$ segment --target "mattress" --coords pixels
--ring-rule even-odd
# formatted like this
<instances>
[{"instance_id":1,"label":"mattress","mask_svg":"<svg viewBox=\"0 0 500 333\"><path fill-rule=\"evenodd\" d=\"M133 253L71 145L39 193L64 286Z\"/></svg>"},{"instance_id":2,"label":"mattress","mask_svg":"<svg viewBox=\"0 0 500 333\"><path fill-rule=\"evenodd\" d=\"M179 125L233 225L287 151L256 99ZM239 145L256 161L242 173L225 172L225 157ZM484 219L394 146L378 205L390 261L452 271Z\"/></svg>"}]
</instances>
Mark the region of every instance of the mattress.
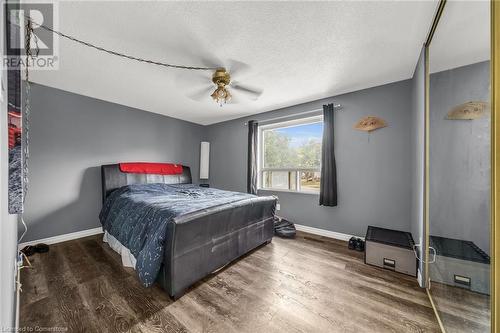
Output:
<instances>
[{"instance_id":1,"label":"mattress","mask_svg":"<svg viewBox=\"0 0 500 333\"><path fill-rule=\"evenodd\" d=\"M123 246L117 239L106 231L105 230L103 238L103 242L105 242L116 252L121 256L123 266L133 268L135 271L136 262L137 260L127 247Z\"/></svg>"}]
</instances>

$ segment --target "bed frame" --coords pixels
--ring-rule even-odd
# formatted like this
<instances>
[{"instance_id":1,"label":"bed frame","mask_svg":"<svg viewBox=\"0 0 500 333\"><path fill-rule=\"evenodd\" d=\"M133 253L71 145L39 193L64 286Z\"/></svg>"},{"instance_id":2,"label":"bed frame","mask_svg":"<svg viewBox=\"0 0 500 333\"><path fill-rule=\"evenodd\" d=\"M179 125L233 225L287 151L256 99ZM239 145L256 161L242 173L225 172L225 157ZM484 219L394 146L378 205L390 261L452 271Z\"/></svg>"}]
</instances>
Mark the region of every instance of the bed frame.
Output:
<instances>
[{"instance_id":1,"label":"bed frame","mask_svg":"<svg viewBox=\"0 0 500 333\"><path fill-rule=\"evenodd\" d=\"M172 298L177 299L194 283L235 260L257 247L271 241L274 233L274 226L273 222L277 200L273 197L256 197L238 202L213 207L178 217L168 226L165 247L164 260L157 281L167 292ZM122 186L133 184L152 183L181 184L188 184L192 182L190 168L183 165L183 173L179 175L159 175L124 173L120 171L118 163L101 166L103 202L111 192Z\"/></svg>"}]
</instances>

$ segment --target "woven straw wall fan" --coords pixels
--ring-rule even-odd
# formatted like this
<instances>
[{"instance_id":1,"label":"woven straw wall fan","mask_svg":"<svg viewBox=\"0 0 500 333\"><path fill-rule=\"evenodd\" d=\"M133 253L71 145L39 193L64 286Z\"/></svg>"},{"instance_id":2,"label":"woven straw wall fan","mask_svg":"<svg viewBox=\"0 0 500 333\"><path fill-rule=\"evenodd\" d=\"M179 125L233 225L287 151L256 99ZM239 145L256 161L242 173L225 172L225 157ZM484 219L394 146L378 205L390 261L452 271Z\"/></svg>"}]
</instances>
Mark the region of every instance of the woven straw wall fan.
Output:
<instances>
[{"instance_id":1,"label":"woven straw wall fan","mask_svg":"<svg viewBox=\"0 0 500 333\"><path fill-rule=\"evenodd\" d=\"M387 125L386 121L381 118L374 116L367 116L362 118L354 125L354 129L367 132L371 132L373 131L387 126Z\"/></svg>"},{"instance_id":2,"label":"woven straw wall fan","mask_svg":"<svg viewBox=\"0 0 500 333\"><path fill-rule=\"evenodd\" d=\"M479 101L471 101L464 103L454 107L448 113L446 119L453 120L471 120L478 119L484 116L487 112L489 108L489 104L485 102Z\"/></svg>"}]
</instances>

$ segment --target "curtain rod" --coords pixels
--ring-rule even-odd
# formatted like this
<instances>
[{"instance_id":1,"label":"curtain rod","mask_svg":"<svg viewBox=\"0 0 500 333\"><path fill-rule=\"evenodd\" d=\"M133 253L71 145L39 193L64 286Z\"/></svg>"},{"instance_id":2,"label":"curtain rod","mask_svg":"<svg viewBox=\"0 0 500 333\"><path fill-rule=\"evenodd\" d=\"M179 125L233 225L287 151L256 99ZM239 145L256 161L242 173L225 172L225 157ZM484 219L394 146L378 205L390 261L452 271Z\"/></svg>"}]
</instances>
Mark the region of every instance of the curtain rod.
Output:
<instances>
[{"instance_id":1,"label":"curtain rod","mask_svg":"<svg viewBox=\"0 0 500 333\"><path fill-rule=\"evenodd\" d=\"M288 115L284 116L277 117L263 120L257 122L261 123L273 122L272 121L288 118L289 118L302 115L312 113L323 111L322 107L321 109L316 109ZM340 110L342 109L342 105L340 104L334 104L334 109L336 110ZM244 125L247 126L248 122L245 122Z\"/></svg>"}]
</instances>

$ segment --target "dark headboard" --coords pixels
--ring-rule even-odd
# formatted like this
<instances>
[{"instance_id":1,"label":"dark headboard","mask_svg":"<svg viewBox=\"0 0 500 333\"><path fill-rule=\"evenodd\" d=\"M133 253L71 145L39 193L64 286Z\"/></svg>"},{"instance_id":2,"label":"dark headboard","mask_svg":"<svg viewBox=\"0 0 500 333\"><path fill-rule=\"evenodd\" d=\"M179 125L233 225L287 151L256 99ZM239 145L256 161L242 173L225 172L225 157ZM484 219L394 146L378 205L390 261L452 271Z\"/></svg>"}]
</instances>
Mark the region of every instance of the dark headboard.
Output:
<instances>
[{"instance_id":1,"label":"dark headboard","mask_svg":"<svg viewBox=\"0 0 500 333\"><path fill-rule=\"evenodd\" d=\"M122 186L134 184L156 183L175 184L187 184L192 183L190 168L187 166L183 166L183 173L178 175L166 175L150 174L128 173L120 172L119 164L101 165L102 189L103 202L110 193Z\"/></svg>"}]
</instances>

